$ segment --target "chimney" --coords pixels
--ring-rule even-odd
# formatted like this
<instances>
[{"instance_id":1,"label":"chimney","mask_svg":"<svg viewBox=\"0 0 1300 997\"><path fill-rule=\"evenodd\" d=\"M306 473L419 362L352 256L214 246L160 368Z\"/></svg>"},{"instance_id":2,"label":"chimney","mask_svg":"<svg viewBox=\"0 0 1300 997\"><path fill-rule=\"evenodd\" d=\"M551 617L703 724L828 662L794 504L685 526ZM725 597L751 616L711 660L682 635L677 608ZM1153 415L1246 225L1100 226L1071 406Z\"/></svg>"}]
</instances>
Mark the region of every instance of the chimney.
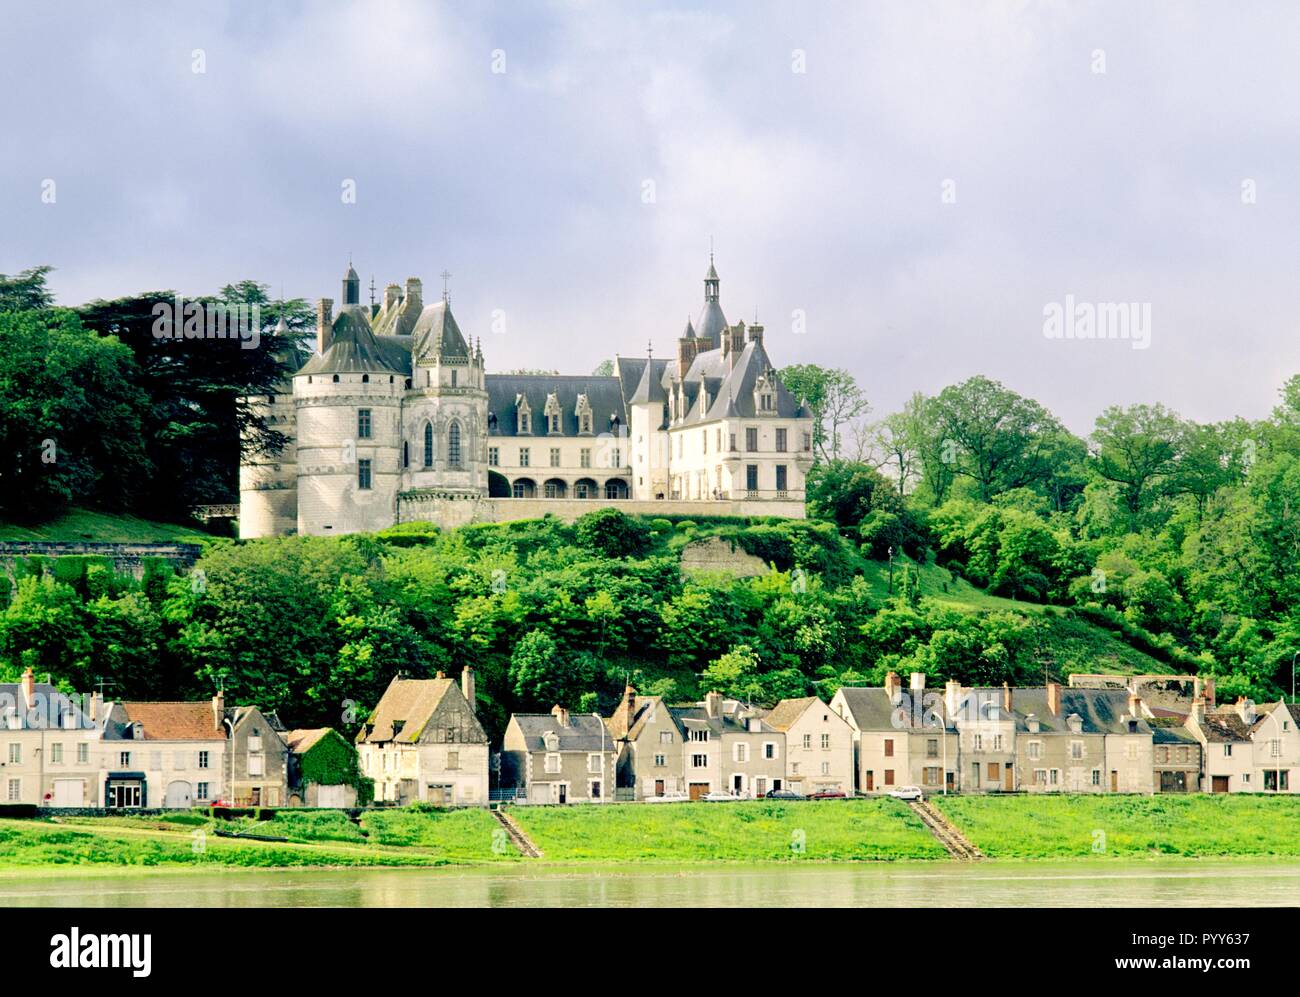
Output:
<instances>
[{"instance_id":1,"label":"chimney","mask_svg":"<svg viewBox=\"0 0 1300 997\"><path fill-rule=\"evenodd\" d=\"M623 701L620 707L622 715L621 723L625 734L633 724L636 711L636 690L629 682L625 688Z\"/></svg>"},{"instance_id":2,"label":"chimney","mask_svg":"<svg viewBox=\"0 0 1300 997\"><path fill-rule=\"evenodd\" d=\"M317 310L317 352L322 354L327 351L332 342L332 299L323 298L318 301Z\"/></svg>"},{"instance_id":3,"label":"chimney","mask_svg":"<svg viewBox=\"0 0 1300 997\"><path fill-rule=\"evenodd\" d=\"M438 670L435 675L435 679L442 680L446 678L446 674L442 670Z\"/></svg>"},{"instance_id":4,"label":"chimney","mask_svg":"<svg viewBox=\"0 0 1300 997\"><path fill-rule=\"evenodd\" d=\"M100 708L102 702L102 695L97 691L90 693L89 702L89 717L92 722L97 722Z\"/></svg>"},{"instance_id":5,"label":"chimney","mask_svg":"<svg viewBox=\"0 0 1300 997\"><path fill-rule=\"evenodd\" d=\"M384 288L383 309L386 312L390 311L396 304L400 298L401 294L401 288L395 283L390 283Z\"/></svg>"},{"instance_id":6,"label":"chimney","mask_svg":"<svg viewBox=\"0 0 1300 997\"><path fill-rule=\"evenodd\" d=\"M1140 696L1134 691L1130 691L1128 698L1128 708L1130 716L1137 718L1141 717L1142 702Z\"/></svg>"},{"instance_id":7,"label":"chimney","mask_svg":"<svg viewBox=\"0 0 1300 997\"><path fill-rule=\"evenodd\" d=\"M212 706L214 723L214 727L219 731L223 729L224 712L225 708L224 697L224 690L220 688L212 700Z\"/></svg>"},{"instance_id":8,"label":"chimney","mask_svg":"<svg viewBox=\"0 0 1300 997\"><path fill-rule=\"evenodd\" d=\"M35 686L34 674L32 668L28 666L22 674L21 679L21 688L24 696L26 708L30 708L34 700Z\"/></svg>"},{"instance_id":9,"label":"chimney","mask_svg":"<svg viewBox=\"0 0 1300 997\"><path fill-rule=\"evenodd\" d=\"M1239 697L1235 707L1237 712L1243 723L1249 725L1253 725L1257 718L1257 712L1254 702L1244 697Z\"/></svg>"},{"instance_id":10,"label":"chimney","mask_svg":"<svg viewBox=\"0 0 1300 997\"><path fill-rule=\"evenodd\" d=\"M951 717L956 715L960 706L962 689L961 683L955 680L948 680L945 685L945 705L947 714Z\"/></svg>"},{"instance_id":11,"label":"chimney","mask_svg":"<svg viewBox=\"0 0 1300 997\"><path fill-rule=\"evenodd\" d=\"M1002 712L1009 715L1013 712L1013 690L1007 682L1004 682L1002 696Z\"/></svg>"},{"instance_id":12,"label":"chimney","mask_svg":"<svg viewBox=\"0 0 1300 997\"><path fill-rule=\"evenodd\" d=\"M1204 700L1210 709L1214 709L1216 704L1215 681L1213 677L1204 680Z\"/></svg>"},{"instance_id":13,"label":"chimney","mask_svg":"<svg viewBox=\"0 0 1300 997\"><path fill-rule=\"evenodd\" d=\"M711 718L716 718L721 715L722 703L722 694L716 691L709 691L705 697L705 706L706 714Z\"/></svg>"},{"instance_id":14,"label":"chimney","mask_svg":"<svg viewBox=\"0 0 1300 997\"><path fill-rule=\"evenodd\" d=\"M420 279L416 277L407 277L405 284L405 296L407 307L415 307L417 310L422 307L422 283Z\"/></svg>"},{"instance_id":15,"label":"chimney","mask_svg":"<svg viewBox=\"0 0 1300 997\"><path fill-rule=\"evenodd\" d=\"M698 348L698 339L683 337L679 339L678 360L678 373L679 379L684 379L692 363Z\"/></svg>"},{"instance_id":16,"label":"chimney","mask_svg":"<svg viewBox=\"0 0 1300 997\"><path fill-rule=\"evenodd\" d=\"M1195 700L1202 698L1203 694L1203 689L1202 680L1198 677L1194 677L1193 682L1193 692L1192 699Z\"/></svg>"},{"instance_id":17,"label":"chimney","mask_svg":"<svg viewBox=\"0 0 1300 997\"><path fill-rule=\"evenodd\" d=\"M471 666L465 665L462 671L461 680L461 687L462 693L472 712L476 713L476 696L475 673Z\"/></svg>"},{"instance_id":18,"label":"chimney","mask_svg":"<svg viewBox=\"0 0 1300 997\"><path fill-rule=\"evenodd\" d=\"M1061 687L1059 683L1052 682L1046 684L1047 700L1049 709L1053 716L1059 716L1061 707Z\"/></svg>"},{"instance_id":19,"label":"chimney","mask_svg":"<svg viewBox=\"0 0 1300 997\"><path fill-rule=\"evenodd\" d=\"M755 344L761 347L763 340L764 327L756 323L749 326L748 331L748 342Z\"/></svg>"},{"instance_id":20,"label":"chimney","mask_svg":"<svg viewBox=\"0 0 1300 997\"><path fill-rule=\"evenodd\" d=\"M569 727L569 713L567 709L558 704L553 707L551 712L552 716L557 720L561 727Z\"/></svg>"},{"instance_id":21,"label":"chimney","mask_svg":"<svg viewBox=\"0 0 1300 997\"><path fill-rule=\"evenodd\" d=\"M925 688L926 675L922 672L912 672L910 675L910 689L914 698L919 700Z\"/></svg>"},{"instance_id":22,"label":"chimney","mask_svg":"<svg viewBox=\"0 0 1300 997\"><path fill-rule=\"evenodd\" d=\"M1206 710L1206 702L1204 698L1200 697L1196 697L1193 701L1189 719L1194 720L1198 725L1204 722Z\"/></svg>"},{"instance_id":23,"label":"chimney","mask_svg":"<svg viewBox=\"0 0 1300 997\"><path fill-rule=\"evenodd\" d=\"M895 704L901 696L901 680L897 673L893 671L889 671L885 677L885 689L888 699L891 704Z\"/></svg>"}]
</instances>

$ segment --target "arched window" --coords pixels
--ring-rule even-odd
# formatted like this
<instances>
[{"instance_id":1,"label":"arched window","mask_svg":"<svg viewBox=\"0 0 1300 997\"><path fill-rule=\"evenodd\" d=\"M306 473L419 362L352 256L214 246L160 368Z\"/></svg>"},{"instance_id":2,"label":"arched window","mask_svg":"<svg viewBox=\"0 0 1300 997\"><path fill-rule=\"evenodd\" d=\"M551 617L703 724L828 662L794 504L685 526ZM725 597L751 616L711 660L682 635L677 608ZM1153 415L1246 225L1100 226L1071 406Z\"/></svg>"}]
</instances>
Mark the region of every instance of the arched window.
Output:
<instances>
[{"instance_id":1,"label":"arched window","mask_svg":"<svg viewBox=\"0 0 1300 997\"><path fill-rule=\"evenodd\" d=\"M362 383L369 383L369 375L367 374L363 374L362 379Z\"/></svg>"},{"instance_id":2,"label":"arched window","mask_svg":"<svg viewBox=\"0 0 1300 997\"><path fill-rule=\"evenodd\" d=\"M339 383L340 379L339 374L334 374L332 378L332 383Z\"/></svg>"},{"instance_id":3,"label":"arched window","mask_svg":"<svg viewBox=\"0 0 1300 997\"><path fill-rule=\"evenodd\" d=\"M433 465L434 439L434 434L431 422L426 422L424 429L423 452L423 466L430 469Z\"/></svg>"},{"instance_id":4,"label":"arched window","mask_svg":"<svg viewBox=\"0 0 1300 997\"><path fill-rule=\"evenodd\" d=\"M448 467L459 468L461 464L461 430L458 422L454 421L450 424L448 431Z\"/></svg>"}]
</instances>

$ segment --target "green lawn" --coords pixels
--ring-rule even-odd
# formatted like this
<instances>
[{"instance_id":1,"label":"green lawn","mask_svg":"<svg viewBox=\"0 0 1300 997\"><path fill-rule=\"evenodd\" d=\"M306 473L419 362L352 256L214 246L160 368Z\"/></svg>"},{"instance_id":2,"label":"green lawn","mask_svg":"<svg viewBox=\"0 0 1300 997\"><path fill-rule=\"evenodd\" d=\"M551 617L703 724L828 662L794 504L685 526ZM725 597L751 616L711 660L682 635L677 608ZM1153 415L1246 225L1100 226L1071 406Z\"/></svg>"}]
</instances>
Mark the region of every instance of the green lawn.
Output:
<instances>
[{"instance_id":1,"label":"green lawn","mask_svg":"<svg viewBox=\"0 0 1300 997\"><path fill-rule=\"evenodd\" d=\"M196 525L182 525L157 522L124 515L118 515L75 508L60 517L37 525L29 526L0 521L0 541L84 541L134 543L155 542L198 542L212 537Z\"/></svg>"},{"instance_id":2,"label":"green lawn","mask_svg":"<svg viewBox=\"0 0 1300 997\"><path fill-rule=\"evenodd\" d=\"M944 857L946 853L905 805L892 799L831 801L749 801L726 803L616 804L561 807L525 806L511 808L511 815L544 853L545 861L578 862L662 861L666 862L931 859Z\"/></svg>"},{"instance_id":3,"label":"green lawn","mask_svg":"<svg viewBox=\"0 0 1300 997\"><path fill-rule=\"evenodd\" d=\"M1088 796L931 797L931 801L987 856L1010 858L1200 856L1300 856L1300 797L1226 795Z\"/></svg>"}]
</instances>

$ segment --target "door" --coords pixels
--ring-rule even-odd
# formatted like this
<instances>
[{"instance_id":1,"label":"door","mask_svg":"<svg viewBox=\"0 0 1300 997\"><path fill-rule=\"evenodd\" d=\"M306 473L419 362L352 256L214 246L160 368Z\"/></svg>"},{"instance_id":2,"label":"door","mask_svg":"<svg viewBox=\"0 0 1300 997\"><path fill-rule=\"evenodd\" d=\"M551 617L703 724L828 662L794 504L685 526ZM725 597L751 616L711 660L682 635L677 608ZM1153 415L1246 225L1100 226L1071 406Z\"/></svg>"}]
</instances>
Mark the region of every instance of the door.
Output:
<instances>
[{"instance_id":1,"label":"door","mask_svg":"<svg viewBox=\"0 0 1300 997\"><path fill-rule=\"evenodd\" d=\"M427 801L435 806L446 806L451 803L450 794L451 787L443 784L429 784L427 787Z\"/></svg>"},{"instance_id":2,"label":"door","mask_svg":"<svg viewBox=\"0 0 1300 997\"><path fill-rule=\"evenodd\" d=\"M1114 793L1118 792L1118 774L1117 770L1111 770L1110 775L1110 791Z\"/></svg>"},{"instance_id":3,"label":"door","mask_svg":"<svg viewBox=\"0 0 1300 997\"><path fill-rule=\"evenodd\" d=\"M1004 783L1003 787L1006 792L1014 791L1014 764L1009 762L1005 764L1004 777Z\"/></svg>"},{"instance_id":4,"label":"door","mask_svg":"<svg viewBox=\"0 0 1300 997\"><path fill-rule=\"evenodd\" d=\"M947 771L945 774L945 781L946 789L950 792L955 791L955 773L951 771Z\"/></svg>"},{"instance_id":5,"label":"door","mask_svg":"<svg viewBox=\"0 0 1300 997\"><path fill-rule=\"evenodd\" d=\"M865 774L865 789L868 793L874 791L874 774L873 770L867 770Z\"/></svg>"},{"instance_id":6,"label":"door","mask_svg":"<svg viewBox=\"0 0 1300 997\"><path fill-rule=\"evenodd\" d=\"M1229 777L1225 775L1216 775L1212 777L1212 793L1227 793L1229 790Z\"/></svg>"},{"instance_id":7,"label":"door","mask_svg":"<svg viewBox=\"0 0 1300 997\"><path fill-rule=\"evenodd\" d=\"M85 781L78 779L58 779L53 782L53 807L80 807L85 805Z\"/></svg>"},{"instance_id":8,"label":"door","mask_svg":"<svg viewBox=\"0 0 1300 997\"><path fill-rule=\"evenodd\" d=\"M567 784L558 784L556 788L557 796L557 802L561 804L567 803Z\"/></svg>"},{"instance_id":9,"label":"door","mask_svg":"<svg viewBox=\"0 0 1300 997\"><path fill-rule=\"evenodd\" d=\"M767 791L767 779L759 777L755 779L754 788L754 795L758 798L764 797Z\"/></svg>"},{"instance_id":10,"label":"door","mask_svg":"<svg viewBox=\"0 0 1300 997\"><path fill-rule=\"evenodd\" d=\"M665 795L665 781L662 779L656 779L654 783L654 796L661 797Z\"/></svg>"},{"instance_id":11,"label":"door","mask_svg":"<svg viewBox=\"0 0 1300 997\"><path fill-rule=\"evenodd\" d=\"M168 784L163 805L167 808L189 808L193 801L191 783L179 780Z\"/></svg>"},{"instance_id":12,"label":"door","mask_svg":"<svg viewBox=\"0 0 1300 997\"><path fill-rule=\"evenodd\" d=\"M691 801L696 801L709 792L709 783L689 783L689 797Z\"/></svg>"}]
</instances>

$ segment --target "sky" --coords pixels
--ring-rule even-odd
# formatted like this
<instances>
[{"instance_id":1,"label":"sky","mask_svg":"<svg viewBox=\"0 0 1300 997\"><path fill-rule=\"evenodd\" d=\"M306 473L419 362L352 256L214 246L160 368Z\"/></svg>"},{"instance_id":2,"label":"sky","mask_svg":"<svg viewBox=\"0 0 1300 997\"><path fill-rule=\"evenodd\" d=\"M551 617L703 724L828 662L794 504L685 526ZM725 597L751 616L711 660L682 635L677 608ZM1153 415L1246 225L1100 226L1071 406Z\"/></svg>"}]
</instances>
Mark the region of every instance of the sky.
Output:
<instances>
[{"instance_id":1,"label":"sky","mask_svg":"<svg viewBox=\"0 0 1300 997\"><path fill-rule=\"evenodd\" d=\"M687 318L698 314L712 244L728 320L761 321L772 362L838 366L853 372L877 416L978 373L1040 401L1080 434L1107 405L1159 401L1197 421L1266 416L1283 381L1300 370L1300 185L1300 5L1260 3L489 3L6 3L0 22L0 57L8 96L0 148L0 273L50 263L57 301L69 305L163 288L197 295L249 277L291 297L336 299L350 256L366 286L422 277L427 301L440 292L445 269L460 328L482 339L490 371L536 367L583 374L612 355L672 355ZM1129 318L1128 338L1050 338L1048 316Z\"/></svg>"}]
</instances>

